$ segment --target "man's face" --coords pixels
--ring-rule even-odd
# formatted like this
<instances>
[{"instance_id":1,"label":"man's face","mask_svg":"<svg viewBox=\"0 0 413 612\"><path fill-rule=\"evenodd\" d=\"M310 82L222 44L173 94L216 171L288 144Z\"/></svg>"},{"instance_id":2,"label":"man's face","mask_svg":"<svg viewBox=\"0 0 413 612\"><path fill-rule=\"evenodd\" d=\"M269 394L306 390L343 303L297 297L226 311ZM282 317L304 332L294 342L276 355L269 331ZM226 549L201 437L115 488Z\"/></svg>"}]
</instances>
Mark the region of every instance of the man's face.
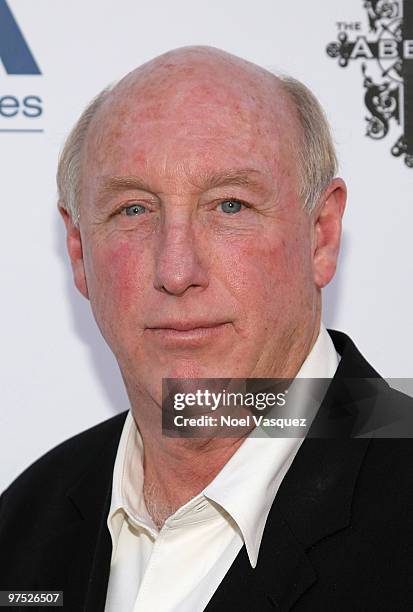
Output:
<instances>
[{"instance_id":1,"label":"man's face","mask_svg":"<svg viewBox=\"0 0 413 612\"><path fill-rule=\"evenodd\" d=\"M162 377L268 377L290 374L293 353L301 350L316 328L318 313L318 291L314 283L312 219L304 212L297 196L297 170L294 151L299 133L285 97L279 92L271 92L274 101L267 100L265 92L254 91L250 82L218 86L212 74L178 80L174 88L150 80L113 99L96 121L87 142L83 171L80 225L87 290L98 325L117 358L128 387L134 385L159 400Z\"/></svg>"}]
</instances>

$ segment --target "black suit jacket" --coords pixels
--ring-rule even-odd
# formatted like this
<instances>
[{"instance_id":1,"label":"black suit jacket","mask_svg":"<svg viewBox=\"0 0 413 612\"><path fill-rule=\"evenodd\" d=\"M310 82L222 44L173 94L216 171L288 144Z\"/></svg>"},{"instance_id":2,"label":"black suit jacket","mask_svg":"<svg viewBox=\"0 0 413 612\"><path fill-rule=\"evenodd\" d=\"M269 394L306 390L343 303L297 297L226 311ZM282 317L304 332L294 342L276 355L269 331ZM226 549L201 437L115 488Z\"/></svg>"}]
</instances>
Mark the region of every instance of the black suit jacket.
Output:
<instances>
[{"instance_id":1,"label":"black suit jacket","mask_svg":"<svg viewBox=\"0 0 413 612\"><path fill-rule=\"evenodd\" d=\"M384 381L376 382L378 375L364 359L348 337L338 332L329 332L342 359L314 424L318 433L334 426L338 437L334 439L305 439L278 492L267 521L256 569L251 569L244 546L206 608L207 612L228 611L400 611L413 609L413 445L410 439L376 439L374 435L351 440L355 428L364 435L363 424L373 418L378 405L390 412L395 405L405 416L413 413L412 400L394 391L389 391ZM104 610L111 555L111 542L106 523L110 502L112 474L118 443L125 417L124 413L72 438L45 455L27 470L0 497L0 590L63 590L65 612L100 612ZM376 431L383 427L382 415Z\"/></svg>"}]
</instances>

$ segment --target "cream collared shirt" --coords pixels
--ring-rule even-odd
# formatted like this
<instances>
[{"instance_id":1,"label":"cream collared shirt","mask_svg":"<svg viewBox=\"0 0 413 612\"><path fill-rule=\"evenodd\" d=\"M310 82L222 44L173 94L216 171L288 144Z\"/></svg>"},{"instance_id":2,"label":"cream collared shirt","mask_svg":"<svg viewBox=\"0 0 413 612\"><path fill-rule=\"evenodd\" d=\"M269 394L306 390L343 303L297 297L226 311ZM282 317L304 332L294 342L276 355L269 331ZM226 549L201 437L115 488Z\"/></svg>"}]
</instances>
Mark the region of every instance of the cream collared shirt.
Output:
<instances>
[{"instance_id":1,"label":"cream collared shirt","mask_svg":"<svg viewBox=\"0 0 413 612\"><path fill-rule=\"evenodd\" d=\"M274 438L249 436L209 485L167 519L159 532L147 511L143 496L143 443L133 417L129 411L121 436L114 468L111 506L107 521L112 540L112 556L105 612L200 612L205 608L244 544L252 567L256 565L265 524L272 504L282 481L304 438ZM297 378L333 378L340 358L325 328L321 326L317 340L298 373Z\"/></svg>"}]
</instances>

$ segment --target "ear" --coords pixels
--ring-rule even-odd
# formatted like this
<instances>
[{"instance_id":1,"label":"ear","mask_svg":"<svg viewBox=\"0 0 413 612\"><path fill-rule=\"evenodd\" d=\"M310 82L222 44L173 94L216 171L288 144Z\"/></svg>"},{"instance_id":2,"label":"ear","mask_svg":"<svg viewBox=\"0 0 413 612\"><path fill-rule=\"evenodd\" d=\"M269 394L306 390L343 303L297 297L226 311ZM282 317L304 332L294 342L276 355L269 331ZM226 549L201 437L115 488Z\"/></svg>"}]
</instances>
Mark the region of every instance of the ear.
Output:
<instances>
[{"instance_id":1,"label":"ear","mask_svg":"<svg viewBox=\"0 0 413 612\"><path fill-rule=\"evenodd\" d=\"M79 227L74 225L70 214L66 210L59 206L60 213L64 221L66 228L66 244L68 253L70 258L75 286L85 298L89 299L83 257L81 235Z\"/></svg>"},{"instance_id":2,"label":"ear","mask_svg":"<svg viewBox=\"0 0 413 612\"><path fill-rule=\"evenodd\" d=\"M342 218L345 208L347 192L345 183L342 179L336 178L330 184L323 194L314 212L314 226L313 259L314 279L316 286L320 289L324 287L330 282L334 275L336 268L339 251L342 227Z\"/></svg>"}]
</instances>

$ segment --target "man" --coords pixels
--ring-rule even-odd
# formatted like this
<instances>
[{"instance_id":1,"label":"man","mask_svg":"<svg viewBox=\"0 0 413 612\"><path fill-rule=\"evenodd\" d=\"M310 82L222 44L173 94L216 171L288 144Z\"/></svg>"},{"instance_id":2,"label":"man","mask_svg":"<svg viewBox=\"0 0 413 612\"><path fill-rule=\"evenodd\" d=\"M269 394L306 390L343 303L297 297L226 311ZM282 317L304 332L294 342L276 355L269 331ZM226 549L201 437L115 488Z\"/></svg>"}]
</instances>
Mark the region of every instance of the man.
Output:
<instances>
[{"instance_id":1,"label":"man","mask_svg":"<svg viewBox=\"0 0 413 612\"><path fill-rule=\"evenodd\" d=\"M328 126L317 102L304 86L291 79L280 79L261 68L216 49L195 47L169 52L136 69L113 88L102 93L83 114L67 142L58 168L59 205L67 230L67 245L76 286L89 301L100 330L117 358L130 399L132 410L73 438L40 459L3 494L0 512L0 583L2 589L64 590L65 610L112 611L281 610L404 610L413 605L411 525L411 444L407 441L350 440L358 415L374 415L379 395L387 408L397 399L407 412L411 405L381 383L378 389L365 380L379 378L345 334L327 332L321 324L321 289L334 277L346 196L344 181L335 177L336 161ZM327 422L341 440L235 437L182 438L162 436L161 415L163 378L298 378L333 378L316 420L320 433Z\"/></svg>"}]
</instances>

